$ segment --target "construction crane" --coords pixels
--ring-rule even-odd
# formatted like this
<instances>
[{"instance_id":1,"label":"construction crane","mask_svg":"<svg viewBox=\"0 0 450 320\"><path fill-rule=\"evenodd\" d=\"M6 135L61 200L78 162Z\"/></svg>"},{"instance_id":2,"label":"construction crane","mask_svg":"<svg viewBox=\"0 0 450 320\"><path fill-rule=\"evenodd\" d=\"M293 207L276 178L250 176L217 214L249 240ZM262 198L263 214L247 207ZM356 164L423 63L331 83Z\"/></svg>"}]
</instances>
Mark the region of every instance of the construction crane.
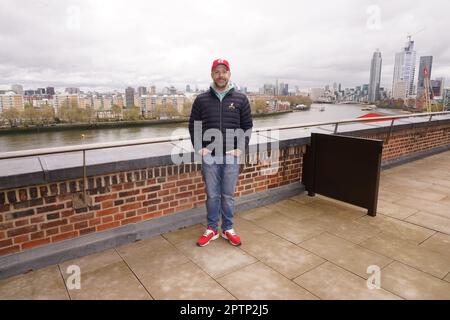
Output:
<instances>
[{"instance_id":1,"label":"construction crane","mask_svg":"<svg viewBox=\"0 0 450 320\"><path fill-rule=\"evenodd\" d=\"M416 35L421 32L425 30L426 29L425 27L421 29L420 30L415 32L412 34L410 34L409 31L407 35L408 41L411 41L412 36Z\"/></svg>"},{"instance_id":2,"label":"construction crane","mask_svg":"<svg viewBox=\"0 0 450 320\"><path fill-rule=\"evenodd\" d=\"M425 104L423 108L424 109L426 108L427 112L431 112L431 99L430 95L431 89L430 91L431 86L430 81L430 73L429 75L430 70L426 67L425 66L424 70L420 70L419 72L423 71L424 79L424 99ZM412 36L416 35L420 33L426 29L426 27L424 27L417 31L412 34L408 33L407 35L408 41L411 41Z\"/></svg>"},{"instance_id":3,"label":"construction crane","mask_svg":"<svg viewBox=\"0 0 450 320\"><path fill-rule=\"evenodd\" d=\"M429 71L427 67L425 67L423 71L424 79L424 93L425 103L424 110L426 107L427 112L432 112L431 108L430 93L430 84Z\"/></svg>"}]
</instances>

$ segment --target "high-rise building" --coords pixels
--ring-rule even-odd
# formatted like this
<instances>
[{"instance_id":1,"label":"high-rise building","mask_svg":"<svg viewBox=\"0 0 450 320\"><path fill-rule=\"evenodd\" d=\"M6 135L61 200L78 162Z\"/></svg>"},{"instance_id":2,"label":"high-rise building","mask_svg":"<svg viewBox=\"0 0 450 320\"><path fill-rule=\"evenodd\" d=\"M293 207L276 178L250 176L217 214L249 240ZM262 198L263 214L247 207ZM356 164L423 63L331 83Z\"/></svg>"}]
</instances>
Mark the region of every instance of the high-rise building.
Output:
<instances>
[{"instance_id":1,"label":"high-rise building","mask_svg":"<svg viewBox=\"0 0 450 320\"><path fill-rule=\"evenodd\" d=\"M15 93L21 95L23 95L24 92L23 87L24 86L16 84L11 86L11 90Z\"/></svg>"},{"instance_id":2,"label":"high-rise building","mask_svg":"<svg viewBox=\"0 0 450 320\"><path fill-rule=\"evenodd\" d=\"M421 97L423 95L425 87L424 78L425 80L425 68L426 70L428 75L427 76L429 80L431 76L431 74L433 57L431 56L421 56L420 59L418 75L417 92L417 97Z\"/></svg>"},{"instance_id":3,"label":"high-rise building","mask_svg":"<svg viewBox=\"0 0 450 320\"><path fill-rule=\"evenodd\" d=\"M138 90L138 95L139 97L145 95L147 95L147 88L145 87L140 86L142 87L138 87L137 92Z\"/></svg>"},{"instance_id":4,"label":"high-rise building","mask_svg":"<svg viewBox=\"0 0 450 320\"><path fill-rule=\"evenodd\" d=\"M381 73L382 61L381 52L377 49L373 54L372 60L371 61L370 76L370 80L368 92L368 99L369 103L372 103L378 100L380 100L380 87Z\"/></svg>"},{"instance_id":5,"label":"high-rise building","mask_svg":"<svg viewBox=\"0 0 450 320\"><path fill-rule=\"evenodd\" d=\"M271 84L264 84L263 89L262 87L261 93L265 95L273 95L277 92L276 91L273 85Z\"/></svg>"},{"instance_id":6,"label":"high-rise building","mask_svg":"<svg viewBox=\"0 0 450 320\"><path fill-rule=\"evenodd\" d=\"M169 96L170 95L175 95L177 94L177 90L176 87L172 86L171 85L168 89Z\"/></svg>"},{"instance_id":7,"label":"high-rise building","mask_svg":"<svg viewBox=\"0 0 450 320\"><path fill-rule=\"evenodd\" d=\"M398 99L405 99L409 96L414 95L414 81L416 58L416 52L414 49L414 42L409 35L406 45L401 52L396 53L395 58L392 92L393 98Z\"/></svg>"},{"instance_id":8,"label":"high-rise building","mask_svg":"<svg viewBox=\"0 0 450 320\"><path fill-rule=\"evenodd\" d=\"M446 107L450 112L450 88L445 88L443 91L443 103L444 107Z\"/></svg>"},{"instance_id":9,"label":"high-rise building","mask_svg":"<svg viewBox=\"0 0 450 320\"><path fill-rule=\"evenodd\" d=\"M388 98L388 94L383 87L380 87L379 92L380 96L380 100L383 100Z\"/></svg>"},{"instance_id":10,"label":"high-rise building","mask_svg":"<svg viewBox=\"0 0 450 320\"><path fill-rule=\"evenodd\" d=\"M279 88L278 89L277 94L283 96L287 96L289 94L288 91L288 84L282 82L282 83L279 84Z\"/></svg>"},{"instance_id":11,"label":"high-rise building","mask_svg":"<svg viewBox=\"0 0 450 320\"><path fill-rule=\"evenodd\" d=\"M361 93L363 98L367 99L368 98L369 88L369 84L363 84L362 88L362 92Z\"/></svg>"},{"instance_id":12,"label":"high-rise building","mask_svg":"<svg viewBox=\"0 0 450 320\"><path fill-rule=\"evenodd\" d=\"M156 86L152 85L154 86L150 86L150 88L149 92L151 95L155 95L156 93Z\"/></svg>"},{"instance_id":13,"label":"high-rise building","mask_svg":"<svg viewBox=\"0 0 450 320\"><path fill-rule=\"evenodd\" d=\"M54 87L47 87L46 90L46 94L49 95L55 95L55 91Z\"/></svg>"},{"instance_id":14,"label":"high-rise building","mask_svg":"<svg viewBox=\"0 0 450 320\"><path fill-rule=\"evenodd\" d=\"M37 88L36 93L38 95L44 95L45 93L45 88Z\"/></svg>"},{"instance_id":15,"label":"high-rise building","mask_svg":"<svg viewBox=\"0 0 450 320\"><path fill-rule=\"evenodd\" d=\"M446 78L445 77L441 77L436 79L441 81L441 96L443 96L445 92L445 88L447 87L445 79L446 81Z\"/></svg>"},{"instance_id":16,"label":"high-rise building","mask_svg":"<svg viewBox=\"0 0 450 320\"><path fill-rule=\"evenodd\" d=\"M444 78L438 78L434 80L431 80L430 84L432 93L433 98L434 97L441 97L443 96L444 86Z\"/></svg>"},{"instance_id":17,"label":"high-rise building","mask_svg":"<svg viewBox=\"0 0 450 320\"><path fill-rule=\"evenodd\" d=\"M287 83L285 83L282 89L282 95L287 96L289 95L289 87Z\"/></svg>"},{"instance_id":18,"label":"high-rise building","mask_svg":"<svg viewBox=\"0 0 450 320\"><path fill-rule=\"evenodd\" d=\"M125 91L125 104L126 108L130 108L134 106L135 105L134 96L134 92L135 92L134 88L130 87L127 87Z\"/></svg>"},{"instance_id":19,"label":"high-rise building","mask_svg":"<svg viewBox=\"0 0 450 320\"><path fill-rule=\"evenodd\" d=\"M186 90L184 90L188 93L192 92L191 91L190 85L188 85L190 84L186 85Z\"/></svg>"},{"instance_id":20,"label":"high-rise building","mask_svg":"<svg viewBox=\"0 0 450 320\"><path fill-rule=\"evenodd\" d=\"M406 93L408 90L408 85L407 81L398 81L393 88L392 94L392 98L397 99L406 99L407 95Z\"/></svg>"},{"instance_id":21,"label":"high-rise building","mask_svg":"<svg viewBox=\"0 0 450 320\"><path fill-rule=\"evenodd\" d=\"M65 92L70 95L74 94L78 94L80 93L80 89L78 88L70 87L72 88L67 88L66 87Z\"/></svg>"}]
</instances>

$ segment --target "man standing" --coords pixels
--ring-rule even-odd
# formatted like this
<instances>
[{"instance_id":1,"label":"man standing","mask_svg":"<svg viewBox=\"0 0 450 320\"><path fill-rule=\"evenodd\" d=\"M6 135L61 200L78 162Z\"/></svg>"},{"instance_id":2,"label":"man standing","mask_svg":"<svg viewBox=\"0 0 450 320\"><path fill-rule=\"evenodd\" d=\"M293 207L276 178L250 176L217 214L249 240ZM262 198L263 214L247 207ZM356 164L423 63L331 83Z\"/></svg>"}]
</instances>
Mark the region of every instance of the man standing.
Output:
<instances>
[{"instance_id":1,"label":"man standing","mask_svg":"<svg viewBox=\"0 0 450 320\"><path fill-rule=\"evenodd\" d=\"M218 224L221 217L222 236L233 245L237 246L241 244L241 240L233 228L234 204L234 191L238 180L241 155L245 156L245 151L247 150L253 124L250 106L248 99L245 95L236 91L230 80L230 66L227 60L221 59L215 59L212 64L211 75L213 82L208 91L197 96L193 104L189 124L189 131L194 150L202 156L202 172L207 196L206 203L208 228L197 241L197 245L203 247L219 237Z\"/></svg>"}]
</instances>

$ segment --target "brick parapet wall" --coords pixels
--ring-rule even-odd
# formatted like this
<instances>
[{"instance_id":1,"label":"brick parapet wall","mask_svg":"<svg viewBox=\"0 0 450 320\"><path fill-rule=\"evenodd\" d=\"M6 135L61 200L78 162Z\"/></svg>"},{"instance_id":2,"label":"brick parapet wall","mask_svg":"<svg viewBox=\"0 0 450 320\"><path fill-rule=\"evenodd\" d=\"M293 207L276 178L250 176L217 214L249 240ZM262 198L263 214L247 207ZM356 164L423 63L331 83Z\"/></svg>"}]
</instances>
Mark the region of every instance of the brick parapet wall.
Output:
<instances>
[{"instance_id":1,"label":"brick parapet wall","mask_svg":"<svg viewBox=\"0 0 450 320\"><path fill-rule=\"evenodd\" d=\"M450 124L441 124L443 125L415 128L410 128L402 130L398 132L393 132L387 140L389 134L387 132L375 134L363 135L361 137L376 139L380 139L384 141L383 148L382 161L400 158L404 156L446 145L450 145Z\"/></svg>"},{"instance_id":2,"label":"brick parapet wall","mask_svg":"<svg viewBox=\"0 0 450 320\"><path fill-rule=\"evenodd\" d=\"M88 178L88 191L93 201L87 208L74 209L72 197L83 190L83 179L74 180L9 190L0 190L0 255L10 254L43 245L150 219L186 210L204 205L206 198L200 164L187 164L156 167ZM301 176L302 146L275 151L273 157L279 160L269 165L264 165L257 159L257 155L251 155L247 165L242 167L235 193L236 197L266 190L299 181Z\"/></svg>"},{"instance_id":3,"label":"brick parapet wall","mask_svg":"<svg viewBox=\"0 0 450 320\"><path fill-rule=\"evenodd\" d=\"M202 206L206 199L200 164L190 164L162 166L98 176L88 178L87 191L93 201L87 208L73 209L73 195L79 193L83 188L83 180L80 179L7 190L0 190L0 256L23 251L28 249L122 226L127 224L140 222ZM235 196L238 197L267 190L300 181L302 173L302 162L305 146L301 145L274 151L272 157L277 161L269 165L262 163L257 154L249 155L248 163L241 170ZM450 125L443 125L401 130L393 132L383 150L382 160L388 160L450 144ZM361 135L363 137L387 140L387 131L382 133Z\"/></svg>"}]
</instances>

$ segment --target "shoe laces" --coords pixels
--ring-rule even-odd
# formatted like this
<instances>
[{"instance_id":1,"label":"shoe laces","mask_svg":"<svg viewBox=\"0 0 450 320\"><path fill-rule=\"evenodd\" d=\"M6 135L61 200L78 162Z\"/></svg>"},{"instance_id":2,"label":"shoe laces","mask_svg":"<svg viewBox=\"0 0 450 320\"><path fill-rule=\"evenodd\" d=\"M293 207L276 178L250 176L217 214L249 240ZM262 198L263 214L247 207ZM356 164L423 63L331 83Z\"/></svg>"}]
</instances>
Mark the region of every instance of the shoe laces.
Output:
<instances>
[{"instance_id":1,"label":"shoe laces","mask_svg":"<svg viewBox=\"0 0 450 320\"><path fill-rule=\"evenodd\" d=\"M225 233L227 233L227 232L233 236L237 235L236 234L234 230L235 229L228 229L230 230L226 230Z\"/></svg>"},{"instance_id":2,"label":"shoe laces","mask_svg":"<svg viewBox=\"0 0 450 320\"><path fill-rule=\"evenodd\" d=\"M214 233L212 234L216 233L211 229L206 229L203 235L203 236L207 237L210 233Z\"/></svg>"}]
</instances>

